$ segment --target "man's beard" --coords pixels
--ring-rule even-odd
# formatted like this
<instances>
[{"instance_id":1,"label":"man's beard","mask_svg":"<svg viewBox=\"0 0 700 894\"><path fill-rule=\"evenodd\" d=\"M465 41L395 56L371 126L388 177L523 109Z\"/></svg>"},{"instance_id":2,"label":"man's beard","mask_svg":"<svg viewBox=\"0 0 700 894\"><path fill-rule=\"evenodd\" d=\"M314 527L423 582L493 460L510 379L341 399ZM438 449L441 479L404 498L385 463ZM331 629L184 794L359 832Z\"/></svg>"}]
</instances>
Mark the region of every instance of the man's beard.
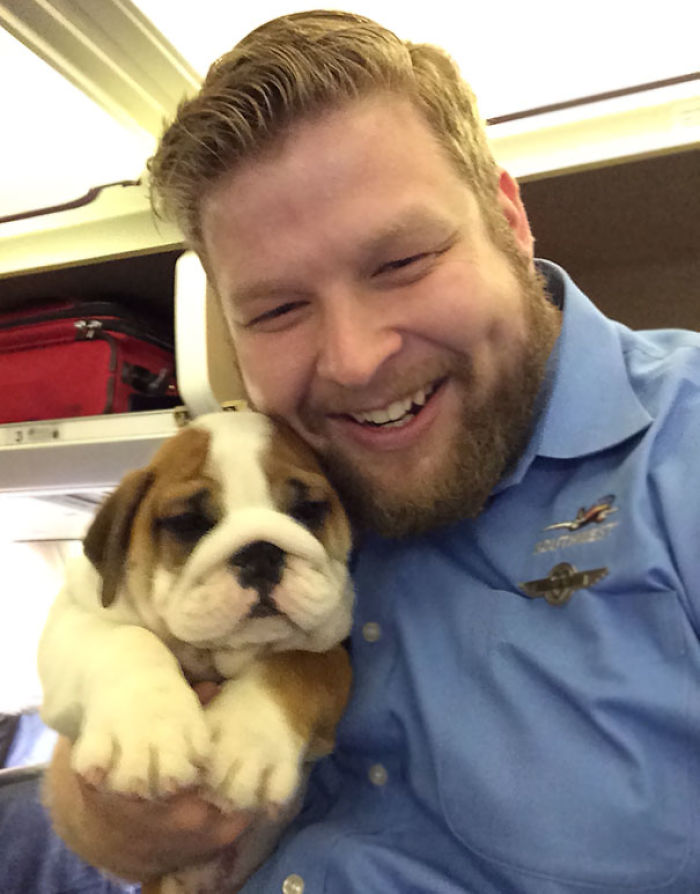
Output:
<instances>
[{"instance_id":1,"label":"man's beard","mask_svg":"<svg viewBox=\"0 0 700 894\"><path fill-rule=\"evenodd\" d=\"M486 402L476 407L469 404L469 395L474 393L472 369L467 358L460 368L451 370L449 375L462 386L465 397L458 429L445 459L429 480L409 480L405 488L387 489L371 475L366 475L353 460L331 449L320 458L327 474L336 488L356 531L373 531L385 537L396 538L417 534L479 514L497 484L515 465L525 448L533 430L548 358L559 331L559 314L547 297L544 279L514 247L512 251L505 247L521 290L526 327L525 338L519 361L504 368L498 383Z\"/></svg>"}]
</instances>

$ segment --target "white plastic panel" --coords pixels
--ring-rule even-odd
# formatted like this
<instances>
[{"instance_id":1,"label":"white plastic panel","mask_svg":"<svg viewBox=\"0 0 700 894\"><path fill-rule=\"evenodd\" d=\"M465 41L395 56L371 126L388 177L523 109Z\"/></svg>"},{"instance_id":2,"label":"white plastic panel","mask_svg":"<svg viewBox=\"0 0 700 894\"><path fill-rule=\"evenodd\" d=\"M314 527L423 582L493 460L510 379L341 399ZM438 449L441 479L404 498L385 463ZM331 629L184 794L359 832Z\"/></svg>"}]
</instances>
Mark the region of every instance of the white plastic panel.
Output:
<instances>
[{"instance_id":1,"label":"white plastic panel","mask_svg":"<svg viewBox=\"0 0 700 894\"><path fill-rule=\"evenodd\" d=\"M175 331L178 387L191 418L220 409L221 404L243 399L243 390L238 376L232 346L227 335L227 327L214 292L208 285L206 275L196 254L186 251L176 262L175 291Z\"/></svg>"},{"instance_id":2,"label":"white plastic panel","mask_svg":"<svg viewBox=\"0 0 700 894\"><path fill-rule=\"evenodd\" d=\"M0 425L0 492L35 494L101 490L113 488L128 470L147 464L159 445L179 429L174 411L157 411L4 425Z\"/></svg>"}]
</instances>

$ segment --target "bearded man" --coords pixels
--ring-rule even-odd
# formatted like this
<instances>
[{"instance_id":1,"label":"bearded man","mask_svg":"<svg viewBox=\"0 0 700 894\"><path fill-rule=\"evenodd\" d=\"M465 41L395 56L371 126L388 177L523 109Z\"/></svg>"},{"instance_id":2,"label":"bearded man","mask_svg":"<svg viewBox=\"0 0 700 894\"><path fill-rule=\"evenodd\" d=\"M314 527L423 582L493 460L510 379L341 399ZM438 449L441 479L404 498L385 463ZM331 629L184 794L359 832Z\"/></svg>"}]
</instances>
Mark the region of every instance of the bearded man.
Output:
<instances>
[{"instance_id":1,"label":"bearded man","mask_svg":"<svg viewBox=\"0 0 700 894\"><path fill-rule=\"evenodd\" d=\"M606 319L555 264L533 260L533 240L517 184L491 157L472 94L449 58L434 46L409 43L360 15L320 11L284 16L257 29L213 66L199 94L181 105L150 166L158 207L176 218L208 272L229 326L242 382L252 406L288 423L316 450L355 523L357 608L351 647L356 682L333 755L315 767L305 807L270 860L245 885L244 892L576 894L658 891L687 894L700 886L700 648L697 637L700 602L696 553L700 524L693 498L699 476L694 451L700 435L700 338L685 332L635 333ZM100 794L70 774L66 750L52 770L73 787L53 808L77 850L129 876L157 855L165 873L235 839L247 818L220 814L191 792L154 804Z\"/></svg>"}]
</instances>

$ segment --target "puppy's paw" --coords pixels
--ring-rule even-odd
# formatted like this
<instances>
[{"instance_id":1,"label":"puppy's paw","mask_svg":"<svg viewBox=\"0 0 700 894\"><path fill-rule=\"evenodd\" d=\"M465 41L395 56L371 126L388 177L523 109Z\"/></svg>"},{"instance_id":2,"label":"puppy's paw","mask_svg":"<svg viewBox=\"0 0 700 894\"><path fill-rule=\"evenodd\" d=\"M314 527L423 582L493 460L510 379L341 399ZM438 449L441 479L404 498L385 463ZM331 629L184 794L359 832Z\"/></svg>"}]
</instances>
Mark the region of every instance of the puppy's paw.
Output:
<instances>
[{"instance_id":1,"label":"puppy's paw","mask_svg":"<svg viewBox=\"0 0 700 894\"><path fill-rule=\"evenodd\" d=\"M290 802L301 784L302 763L306 749L306 743L292 727L285 713L264 688L254 680L238 680L227 683L222 692L207 709L206 715L211 733L212 745L208 770L208 785L213 791L213 801L223 810L262 809L273 815Z\"/></svg>"},{"instance_id":2,"label":"puppy's paw","mask_svg":"<svg viewBox=\"0 0 700 894\"><path fill-rule=\"evenodd\" d=\"M224 733L227 738L226 744L219 742L214 745L209 768L208 780L215 793L214 803L225 811L230 810L263 809L273 817L294 795L300 784L300 751L296 743L270 737L263 741L259 730L251 729L243 731L239 729L236 735Z\"/></svg>"},{"instance_id":3,"label":"puppy's paw","mask_svg":"<svg viewBox=\"0 0 700 894\"><path fill-rule=\"evenodd\" d=\"M94 785L116 792L147 797L158 797L195 784L200 777L210 749L210 737L203 711L195 694L183 680L178 679L171 684L151 687L149 680L138 693L121 690L110 697L104 697L87 711L81 733L74 746L72 754L72 768Z\"/></svg>"}]
</instances>

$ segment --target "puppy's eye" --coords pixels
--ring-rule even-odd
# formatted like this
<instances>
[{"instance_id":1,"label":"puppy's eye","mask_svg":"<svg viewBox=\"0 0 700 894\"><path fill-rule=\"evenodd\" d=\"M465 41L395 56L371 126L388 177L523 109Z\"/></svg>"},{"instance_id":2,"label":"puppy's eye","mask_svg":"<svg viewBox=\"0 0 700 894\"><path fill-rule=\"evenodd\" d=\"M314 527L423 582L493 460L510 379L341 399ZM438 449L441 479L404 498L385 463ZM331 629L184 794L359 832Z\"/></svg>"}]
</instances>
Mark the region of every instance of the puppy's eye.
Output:
<instances>
[{"instance_id":1,"label":"puppy's eye","mask_svg":"<svg viewBox=\"0 0 700 894\"><path fill-rule=\"evenodd\" d=\"M184 542L193 543L200 539L210 530L214 527L214 522L209 518L201 513L193 511L187 511L179 514L158 519L158 527Z\"/></svg>"},{"instance_id":2,"label":"puppy's eye","mask_svg":"<svg viewBox=\"0 0 700 894\"><path fill-rule=\"evenodd\" d=\"M330 503L324 500L297 499L291 506L289 513L293 518L312 531L318 530L323 524L327 516L330 509Z\"/></svg>"}]
</instances>

